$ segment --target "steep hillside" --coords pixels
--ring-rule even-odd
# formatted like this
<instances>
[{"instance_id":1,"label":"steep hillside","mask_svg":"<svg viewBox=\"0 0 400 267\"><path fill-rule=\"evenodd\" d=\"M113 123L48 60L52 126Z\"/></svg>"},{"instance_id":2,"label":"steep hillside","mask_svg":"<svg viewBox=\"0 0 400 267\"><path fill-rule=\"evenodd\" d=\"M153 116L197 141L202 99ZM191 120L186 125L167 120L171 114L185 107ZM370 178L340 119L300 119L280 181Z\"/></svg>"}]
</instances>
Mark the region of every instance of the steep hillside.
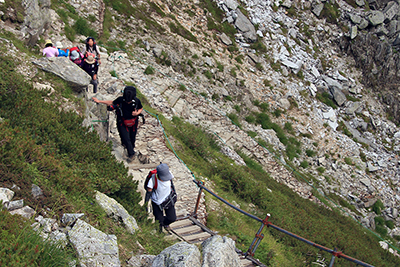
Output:
<instances>
[{"instance_id":1,"label":"steep hillside","mask_svg":"<svg viewBox=\"0 0 400 267\"><path fill-rule=\"evenodd\" d=\"M45 39L60 41L66 46L81 45L86 36L95 36L106 58L102 59L98 97L109 99L116 96L123 83L136 85L146 100L146 109L159 115L177 153L196 175L209 180L209 185L226 197L262 217L269 212L274 223L329 247L336 246L347 254L378 266L393 266L400 262L396 250L400 236L398 154L400 150L400 130L392 120L397 118L397 111L386 106L396 101L390 86L381 94L379 89L387 75L389 84L397 83L396 51L384 43L397 34L397 28L390 34L381 29L397 22L398 4L386 3L368 6L350 1L316 2L221 1L202 0L194 1L81 1L38 1L27 7L19 1L0 2L2 49L8 57L2 59L3 68L1 113L4 141L23 132L12 147L3 147L3 187L11 187L14 182L22 189L21 197L43 208L53 205L59 209L55 214L81 211L93 215L88 221L95 221L102 213L92 211L88 204L93 197L90 193L95 189L114 197L140 222L145 220L144 209L137 206L140 198L122 163L116 163L113 154L122 162L124 158L112 120L106 125L89 122L104 119L97 107L81 98L62 81L35 69L29 62L31 56L38 57ZM154 120L150 126L145 126L138 139L139 150L154 162L169 159L181 174L182 196L179 209L192 212L196 190L189 174L162 144L160 130ZM310 264L318 259L318 252L271 231L256 255L264 262L276 266ZM243 220L208 198L202 212L211 228L233 236L240 248L245 250L252 238L254 223ZM31 184L40 182L49 197L39 203L28 195ZM110 124L112 147L99 141L96 135L79 126L83 123L105 137ZM55 94L34 90L31 83L48 85L59 90ZM389 252L380 248L378 235L392 245ZM384 56L368 57L371 45L377 51L386 51ZM23 189L20 181L25 172L30 178ZM382 9L383 22L374 21L376 13ZM130 171L136 181L142 182L140 174ZM388 64L381 68L382 58L388 58ZM105 230L113 229L114 225L107 221ZM34 158L17 156L38 153ZM346 266L348 262L341 260L336 264ZM24 47L17 38L32 46ZM127 238L125 231L117 237ZM16 85L23 87L19 95ZM42 167L50 161L52 167ZM57 103L60 110L49 103ZM21 103L14 110L13 103ZM147 252L154 245L149 242ZM25 77L13 72L14 68ZM126 251L135 250L127 245Z\"/></svg>"}]
</instances>

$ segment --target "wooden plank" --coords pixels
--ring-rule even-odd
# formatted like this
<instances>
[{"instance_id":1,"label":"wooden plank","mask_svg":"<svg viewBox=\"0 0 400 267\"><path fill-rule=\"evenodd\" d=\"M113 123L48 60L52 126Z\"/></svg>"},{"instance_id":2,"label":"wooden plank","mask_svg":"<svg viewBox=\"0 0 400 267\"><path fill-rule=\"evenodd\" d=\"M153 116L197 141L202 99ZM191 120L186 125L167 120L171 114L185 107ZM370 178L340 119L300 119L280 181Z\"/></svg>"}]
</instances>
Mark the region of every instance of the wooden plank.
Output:
<instances>
[{"instance_id":1,"label":"wooden plank","mask_svg":"<svg viewBox=\"0 0 400 267\"><path fill-rule=\"evenodd\" d=\"M201 232L203 232L201 228L196 225L192 225L194 226L183 227L183 228L176 229L172 230L177 234L180 235L186 235L190 233Z\"/></svg>"},{"instance_id":2,"label":"wooden plank","mask_svg":"<svg viewBox=\"0 0 400 267\"><path fill-rule=\"evenodd\" d=\"M171 229L175 229L179 228L193 225L192 221L188 219L185 220L177 221L171 224L170 225Z\"/></svg>"},{"instance_id":3,"label":"wooden plank","mask_svg":"<svg viewBox=\"0 0 400 267\"><path fill-rule=\"evenodd\" d=\"M211 235L209 233L205 232L202 232L200 233L188 236L184 236L183 238L187 241L193 241L197 239L205 240L206 239L210 237Z\"/></svg>"},{"instance_id":4,"label":"wooden plank","mask_svg":"<svg viewBox=\"0 0 400 267\"><path fill-rule=\"evenodd\" d=\"M217 233L215 233L201 223L195 218L191 216L189 219L195 224L202 228L203 230L203 231L207 232L211 235L215 235Z\"/></svg>"}]
</instances>

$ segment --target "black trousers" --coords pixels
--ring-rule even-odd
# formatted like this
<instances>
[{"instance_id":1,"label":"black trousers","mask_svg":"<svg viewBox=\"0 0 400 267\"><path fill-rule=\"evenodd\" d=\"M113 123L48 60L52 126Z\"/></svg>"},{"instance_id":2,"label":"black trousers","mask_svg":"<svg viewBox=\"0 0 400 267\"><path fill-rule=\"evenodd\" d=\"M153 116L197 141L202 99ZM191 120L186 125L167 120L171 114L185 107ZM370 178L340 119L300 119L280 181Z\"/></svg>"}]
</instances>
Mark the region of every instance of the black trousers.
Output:
<instances>
[{"instance_id":1,"label":"black trousers","mask_svg":"<svg viewBox=\"0 0 400 267\"><path fill-rule=\"evenodd\" d=\"M124 145L128 152L128 156L131 156L135 154L134 147L135 149L135 144L137 131L137 127L138 123L136 121L136 124L132 127L127 127L122 123L124 122L118 122L118 129L121 140L121 143Z\"/></svg>"},{"instance_id":2,"label":"black trousers","mask_svg":"<svg viewBox=\"0 0 400 267\"><path fill-rule=\"evenodd\" d=\"M168 209L161 210L159 206L152 201L153 214L156 220L158 220L160 224L160 227L167 226L175 221L176 221L176 213L175 209L174 204L170 203L171 204L167 207ZM164 214L164 210L165 212L165 217Z\"/></svg>"}]
</instances>

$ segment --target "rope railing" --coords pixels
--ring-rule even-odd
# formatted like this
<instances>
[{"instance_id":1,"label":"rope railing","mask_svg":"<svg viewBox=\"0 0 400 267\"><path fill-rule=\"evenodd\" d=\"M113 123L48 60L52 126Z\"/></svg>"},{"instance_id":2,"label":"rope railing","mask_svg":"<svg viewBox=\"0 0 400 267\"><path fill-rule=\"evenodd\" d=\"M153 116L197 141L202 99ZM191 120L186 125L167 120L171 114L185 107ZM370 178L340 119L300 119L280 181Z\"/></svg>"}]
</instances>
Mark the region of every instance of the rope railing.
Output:
<instances>
[{"instance_id":1,"label":"rope railing","mask_svg":"<svg viewBox=\"0 0 400 267\"><path fill-rule=\"evenodd\" d=\"M282 228L268 221L271 215L267 214L266 218L262 219L243 210L237 207L221 197L206 187L205 187L203 182L198 180L193 180L197 185L200 189L198 194L201 195L203 189L219 200L230 207L243 214L257 221L262 223L253 240L248 250L244 255L253 257L255 252L264 236L261 232L265 226L272 228L276 230L292 237L307 244L324 251L333 255L329 264L329 267L333 266L335 258L342 258L348 261L350 261L359 265L368 267L372 267L374 266L349 256L335 249L331 249L324 246L318 244L300 236ZM193 214L194 218L197 214L197 210L199 198L197 198L196 206Z\"/></svg>"}]
</instances>

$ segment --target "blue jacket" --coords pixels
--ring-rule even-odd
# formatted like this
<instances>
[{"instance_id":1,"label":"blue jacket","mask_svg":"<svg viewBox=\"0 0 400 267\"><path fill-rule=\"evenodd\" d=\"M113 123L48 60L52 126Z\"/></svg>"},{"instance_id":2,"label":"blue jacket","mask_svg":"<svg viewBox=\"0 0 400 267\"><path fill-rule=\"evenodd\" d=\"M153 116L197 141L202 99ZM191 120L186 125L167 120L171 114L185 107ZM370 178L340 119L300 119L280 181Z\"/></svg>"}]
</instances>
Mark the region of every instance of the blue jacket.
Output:
<instances>
[{"instance_id":1,"label":"blue jacket","mask_svg":"<svg viewBox=\"0 0 400 267\"><path fill-rule=\"evenodd\" d=\"M63 49L58 49L59 53L58 57L68 57L69 55L69 50L68 48L65 52Z\"/></svg>"}]
</instances>

